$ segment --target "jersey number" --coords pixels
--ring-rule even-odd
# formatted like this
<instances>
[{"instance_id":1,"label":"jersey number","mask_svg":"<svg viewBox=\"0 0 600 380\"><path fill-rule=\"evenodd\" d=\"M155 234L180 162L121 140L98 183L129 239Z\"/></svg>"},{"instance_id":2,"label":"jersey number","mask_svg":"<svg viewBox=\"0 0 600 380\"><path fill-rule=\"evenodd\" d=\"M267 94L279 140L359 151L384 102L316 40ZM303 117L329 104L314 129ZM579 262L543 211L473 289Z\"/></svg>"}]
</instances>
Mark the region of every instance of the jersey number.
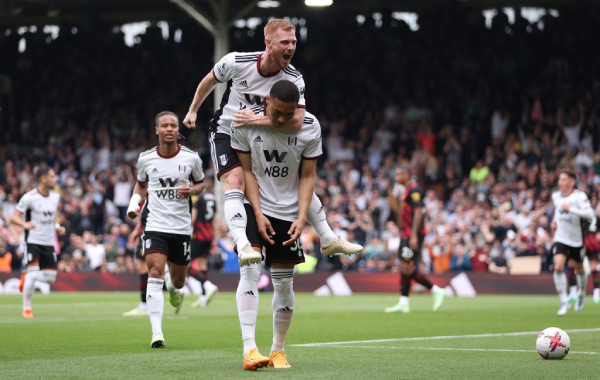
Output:
<instances>
[{"instance_id":1,"label":"jersey number","mask_svg":"<svg viewBox=\"0 0 600 380\"><path fill-rule=\"evenodd\" d=\"M215 201L211 200L207 200L209 201L206 201L206 207L205 220L209 221L210 220L212 219L214 215L214 211Z\"/></svg>"},{"instance_id":2,"label":"jersey number","mask_svg":"<svg viewBox=\"0 0 600 380\"><path fill-rule=\"evenodd\" d=\"M282 168L278 166L271 166L273 167L269 167L265 168L265 174L269 176L274 178L281 177L287 177L288 175L289 168L287 166Z\"/></svg>"},{"instance_id":3,"label":"jersey number","mask_svg":"<svg viewBox=\"0 0 600 380\"><path fill-rule=\"evenodd\" d=\"M290 250L294 252L298 251L299 249L302 250L302 246L300 240L301 239L297 239L294 243L294 245L290 247Z\"/></svg>"},{"instance_id":4,"label":"jersey number","mask_svg":"<svg viewBox=\"0 0 600 380\"><path fill-rule=\"evenodd\" d=\"M184 254L186 260L190 260L191 258L191 247L189 243L190 242L183 242L183 246Z\"/></svg>"}]
</instances>

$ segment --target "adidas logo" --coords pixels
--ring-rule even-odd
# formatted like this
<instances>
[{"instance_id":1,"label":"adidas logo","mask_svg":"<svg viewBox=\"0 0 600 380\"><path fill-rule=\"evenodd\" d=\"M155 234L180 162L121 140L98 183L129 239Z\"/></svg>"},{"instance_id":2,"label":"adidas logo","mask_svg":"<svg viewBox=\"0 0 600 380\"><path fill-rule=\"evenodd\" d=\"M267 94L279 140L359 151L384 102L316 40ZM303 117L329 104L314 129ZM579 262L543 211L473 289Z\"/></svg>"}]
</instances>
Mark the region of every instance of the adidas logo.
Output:
<instances>
[{"instance_id":1,"label":"adidas logo","mask_svg":"<svg viewBox=\"0 0 600 380\"><path fill-rule=\"evenodd\" d=\"M239 85L247 88L249 87L246 80L244 80L240 82Z\"/></svg>"},{"instance_id":2,"label":"adidas logo","mask_svg":"<svg viewBox=\"0 0 600 380\"><path fill-rule=\"evenodd\" d=\"M230 220L231 221L240 220L244 220L244 217L239 213L237 213L237 214L233 216Z\"/></svg>"},{"instance_id":3,"label":"adidas logo","mask_svg":"<svg viewBox=\"0 0 600 380\"><path fill-rule=\"evenodd\" d=\"M247 290L244 294L243 292L243 296L248 296L255 297L255 296L252 290L248 291Z\"/></svg>"},{"instance_id":4,"label":"adidas logo","mask_svg":"<svg viewBox=\"0 0 600 380\"><path fill-rule=\"evenodd\" d=\"M152 173L158 172L158 171L155 167L152 171Z\"/></svg>"},{"instance_id":5,"label":"adidas logo","mask_svg":"<svg viewBox=\"0 0 600 380\"><path fill-rule=\"evenodd\" d=\"M283 313L287 314L289 313L293 313L293 308L285 307L279 309L278 308L277 313Z\"/></svg>"},{"instance_id":6,"label":"adidas logo","mask_svg":"<svg viewBox=\"0 0 600 380\"><path fill-rule=\"evenodd\" d=\"M323 211L324 213L324 210L322 206L321 206L319 210L318 209L318 214L322 213Z\"/></svg>"},{"instance_id":7,"label":"adidas logo","mask_svg":"<svg viewBox=\"0 0 600 380\"><path fill-rule=\"evenodd\" d=\"M254 140L254 142L258 143L259 142L263 142L263 141L260 136L257 136Z\"/></svg>"}]
</instances>

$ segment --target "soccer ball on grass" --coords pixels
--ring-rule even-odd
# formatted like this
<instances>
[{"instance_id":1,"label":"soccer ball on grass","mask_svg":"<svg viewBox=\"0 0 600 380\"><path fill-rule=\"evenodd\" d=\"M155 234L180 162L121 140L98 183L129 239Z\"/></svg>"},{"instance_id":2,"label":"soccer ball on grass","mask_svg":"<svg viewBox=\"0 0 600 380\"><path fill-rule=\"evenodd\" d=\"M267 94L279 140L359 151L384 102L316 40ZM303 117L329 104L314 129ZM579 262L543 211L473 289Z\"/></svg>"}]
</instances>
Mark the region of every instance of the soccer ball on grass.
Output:
<instances>
[{"instance_id":1,"label":"soccer ball on grass","mask_svg":"<svg viewBox=\"0 0 600 380\"><path fill-rule=\"evenodd\" d=\"M542 331L538 336L536 343L537 350L541 357L545 359L550 359L561 360L569 353L570 347L570 339L566 332L559 328L551 327Z\"/></svg>"}]
</instances>

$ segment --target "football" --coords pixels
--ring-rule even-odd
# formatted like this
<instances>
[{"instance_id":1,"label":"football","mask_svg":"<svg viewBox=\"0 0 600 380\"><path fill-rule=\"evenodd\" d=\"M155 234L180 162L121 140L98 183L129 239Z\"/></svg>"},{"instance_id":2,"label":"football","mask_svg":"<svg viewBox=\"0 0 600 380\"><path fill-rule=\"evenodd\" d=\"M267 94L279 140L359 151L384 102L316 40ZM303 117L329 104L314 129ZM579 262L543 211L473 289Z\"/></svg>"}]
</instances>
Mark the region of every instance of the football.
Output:
<instances>
[{"instance_id":1,"label":"football","mask_svg":"<svg viewBox=\"0 0 600 380\"><path fill-rule=\"evenodd\" d=\"M537 350L541 357L545 359L555 359L559 360L564 358L569 353L570 347L570 339L566 332L559 328L551 327L542 331L538 336L536 343Z\"/></svg>"}]
</instances>

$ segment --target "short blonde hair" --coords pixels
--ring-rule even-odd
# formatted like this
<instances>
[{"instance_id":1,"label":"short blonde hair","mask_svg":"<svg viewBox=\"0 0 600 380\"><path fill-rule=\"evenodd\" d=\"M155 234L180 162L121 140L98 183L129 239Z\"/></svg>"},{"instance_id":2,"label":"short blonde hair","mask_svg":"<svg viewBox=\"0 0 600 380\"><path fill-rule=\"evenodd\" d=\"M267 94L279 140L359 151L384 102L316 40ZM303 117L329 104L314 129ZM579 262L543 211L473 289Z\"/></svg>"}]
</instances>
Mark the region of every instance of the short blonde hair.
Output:
<instances>
[{"instance_id":1,"label":"short blonde hair","mask_svg":"<svg viewBox=\"0 0 600 380\"><path fill-rule=\"evenodd\" d=\"M264 29L264 34L265 38L271 38L273 34L277 32L279 29L295 31L296 30L295 26L291 23L285 20L281 19L273 19L268 22Z\"/></svg>"}]
</instances>

